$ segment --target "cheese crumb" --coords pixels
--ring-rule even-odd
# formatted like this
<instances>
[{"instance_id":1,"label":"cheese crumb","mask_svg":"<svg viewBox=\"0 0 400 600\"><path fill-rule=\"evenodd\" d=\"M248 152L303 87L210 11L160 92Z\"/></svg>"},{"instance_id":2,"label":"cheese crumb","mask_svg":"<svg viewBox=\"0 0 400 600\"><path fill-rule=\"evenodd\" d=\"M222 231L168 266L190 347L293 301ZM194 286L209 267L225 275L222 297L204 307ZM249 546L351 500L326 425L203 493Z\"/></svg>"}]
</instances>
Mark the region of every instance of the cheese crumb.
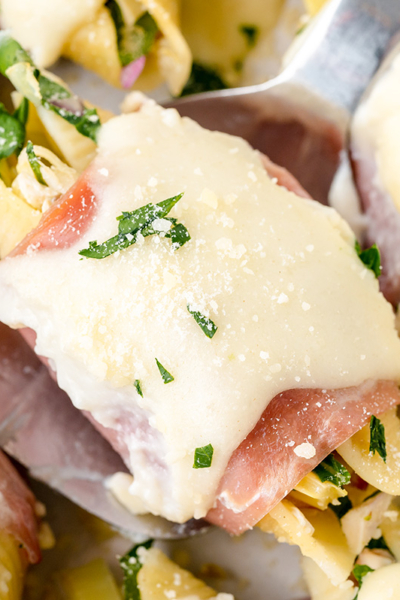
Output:
<instances>
[{"instance_id":1,"label":"cheese crumb","mask_svg":"<svg viewBox=\"0 0 400 600\"><path fill-rule=\"evenodd\" d=\"M151 177L148 181L148 186L151 187L156 187L158 183L158 182L157 178L153 177Z\"/></svg>"},{"instance_id":2,"label":"cheese crumb","mask_svg":"<svg viewBox=\"0 0 400 600\"><path fill-rule=\"evenodd\" d=\"M155 219L152 224L154 230L158 232L163 232L165 233L169 231L172 225L171 221L168 220L163 218L159 218L161 219Z\"/></svg>"},{"instance_id":3,"label":"cheese crumb","mask_svg":"<svg viewBox=\"0 0 400 600\"><path fill-rule=\"evenodd\" d=\"M255 173L253 172L255 171L249 171L248 173L248 177L254 182L258 181L257 180L257 177Z\"/></svg>"},{"instance_id":4,"label":"cheese crumb","mask_svg":"<svg viewBox=\"0 0 400 600\"><path fill-rule=\"evenodd\" d=\"M297 456L302 458L309 459L313 458L316 454L316 450L314 446L310 443L306 442L299 445L294 448L294 451Z\"/></svg>"},{"instance_id":5,"label":"cheese crumb","mask_svg":"<svg viewBox=\"0 0 400 600\"><path fill-rule=\"evenodd\" d=\"M227 205L231 205L237 200L238 196L234 193L231 193L224 196L224 201Z\"/></svg>"},{"instance_id":6,"label":"cheese crumb","mask_svg":"<svg viewBox=\"0 0 400 600\"><path fill-rule=\"evenodd\" d=\"M278 298L277 301L278 304L287 303L289 300L288 296L284 293L281 293Z\"/></svg>"},{"instance_id":7,"label":"cheese crumb","mask_svg":"<svg viewBox=\"0 0 400 600\"><path fill-rule=\"evenodd\" d=\"M198 197L198 201L203 203L209 206L215 210L218 206L218 196L211 190L207 188L204 188L199 198Z\"/></svg>"},{"instance_id":8,"label":"cheese crumb","mask_svg":"<svg viewBox=\"0 0 400 600\"><path fill-rule=\"evenodd\" d=\"M304 311L308 311L311 307L307 302L303 302L302 304L302 308Z\"/></svg>"}]
</instances>

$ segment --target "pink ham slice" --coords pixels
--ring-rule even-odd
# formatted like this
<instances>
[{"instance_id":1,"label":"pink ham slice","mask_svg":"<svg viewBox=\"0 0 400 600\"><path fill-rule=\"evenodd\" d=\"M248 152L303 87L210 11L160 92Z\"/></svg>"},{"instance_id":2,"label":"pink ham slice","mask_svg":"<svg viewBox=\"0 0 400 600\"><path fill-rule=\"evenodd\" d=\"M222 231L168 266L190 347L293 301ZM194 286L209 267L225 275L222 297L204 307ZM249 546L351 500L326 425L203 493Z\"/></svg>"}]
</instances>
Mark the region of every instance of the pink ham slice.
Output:
<instances>
[{"instance_id":1,"label":"pink ham slice","mask_svg":"<svg viewBox=\"0 0 400 600\"><path fill-rule=\"evenodd\" d=\"M41 556L37 535L38 531L38 523L35 513L35 499L32 493L25 484L18 473L4 454L0 451L0 530L4 530L15 538L26 552L27 557L30 563L35 563L39 561Z\"/></svg>"},{"instance_id":2,"label":"pink ham slice","mask_svg":"<svg viewBox=\"0 0 400 600\"><path fill-rule=\"evenodd\" d=\"M293 390L282 393L273 399L263 414L258 424L233 454L219 488L215 507L208 514L208 520L236 534L250 528L278 502L310 471L328 454L363 426L372 414L380 414L392 406L400 403L400 394L394 382L366 382L359 387L332 391L320 390ZM39 225L14 251L14 255L26 252L30 244L39 249L67 247L73 243L95 215L96 201L87 182L89 178L86 172L69 192L61 198L45 216ZM114 429L98 426L103 436L126 458L127 441L132 435L132 427L137 430L137 424L126 422L122 427L123 414L120 425ZM264 158L264 164L271 177L277 177L277 183L305 197L309 196L288 172ZM305 459L296 455L293 448L305 442L311 442L317 451L313 458ZM72 232L66 225L71 218L80 225ZM30 334L25 332L26 339Z\"/></svg>"},{"instance_id":3,"label":"pink ham slice","mask_svg":"<svg viewBox=\"0 0 400 600\"><path fill-rule=\"evenodd\" d=\"M219 486L216 506L207 514L207 520L224 528L233 534L239 534L253 526L293 489L298 482L331 452L367 423L372 414L377 415L400 403L400 393L395 383L388 381L370 381L356 387L334 390L290 390L276 396L267 407L257 425L234 452ZM310 443L315 449L315 456L307 459L297 455L295 451L296 447L306 442Z\"/></svg>"}]
</instances>

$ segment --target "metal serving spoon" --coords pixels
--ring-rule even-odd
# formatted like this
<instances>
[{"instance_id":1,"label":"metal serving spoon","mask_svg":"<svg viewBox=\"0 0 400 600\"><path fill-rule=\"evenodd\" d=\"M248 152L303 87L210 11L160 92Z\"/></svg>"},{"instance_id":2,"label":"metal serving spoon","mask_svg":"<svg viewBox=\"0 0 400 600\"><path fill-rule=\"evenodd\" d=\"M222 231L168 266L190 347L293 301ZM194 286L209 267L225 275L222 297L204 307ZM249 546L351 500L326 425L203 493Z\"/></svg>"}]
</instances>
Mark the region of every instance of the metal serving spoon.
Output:
<instances>
[{"instance_id":1,"label":"metal serving spoon","mask_svg":"<svg viewBox=\"0 0 400 600\"><path fill-rule=\"evenodd\" d=\"M290 63L279 77L262 85L199 95L171 103L184 115L190 116L206 127L242 136L276 162L288 168L315 199L326 202L329 186L338 164L340 151L345 146L349 120L359 97L376 69L392 36L400 26L400 3L389 0L333 0L311 26L302 45ZM126 470L120 458L51 379L45 368L17 333L2 326L0 330L0 445L29 469L30 473L131 537L140 540L147 537L172 538L184 537L205 529L205 522L192 520L182 526L153 516L134 516L117 503L104 486L105 479L115 471Z\"/></svg>"},{"instance_id":2,"label":"metal serving spoon","mask_svg":"<svg viewBox=\"0 0 400 600\"><path fill-rule=\"evenodd\" d=\"M379 65L391 39L400 27L400 2L393 0L332 0L298 39L298 47L289 63L279 76L263 84L190 96L171 102L167 106L175 107L181 115L190 117L208 129L217 130L242 137L276 163L287 168L299 181L315 200L326 203L331 182L339 164L340 152L346 145L350 118L362 93Z\"/></svg>"},{"instance_id":3,"label":"metal serving spoon","mask_svg":"<svg viewBox=\"0 0 400 600\"><path fill-rule=\"evenodd\" d=\"M38 358L19 333L0 323L0 446L29 470L30 475L58 491L86 510L104 520L127 536L138 542L151 537L169 539L187 537L208 527L205 522L192 520L184 524L171 523L162 518L149 515L135 516L118 503L104 485L107 478L118 471L127 471L120 457L94 428L81 412L73 406L67 395L62 391L51 377L47 368Z\"/></svg>"}]
</instances>

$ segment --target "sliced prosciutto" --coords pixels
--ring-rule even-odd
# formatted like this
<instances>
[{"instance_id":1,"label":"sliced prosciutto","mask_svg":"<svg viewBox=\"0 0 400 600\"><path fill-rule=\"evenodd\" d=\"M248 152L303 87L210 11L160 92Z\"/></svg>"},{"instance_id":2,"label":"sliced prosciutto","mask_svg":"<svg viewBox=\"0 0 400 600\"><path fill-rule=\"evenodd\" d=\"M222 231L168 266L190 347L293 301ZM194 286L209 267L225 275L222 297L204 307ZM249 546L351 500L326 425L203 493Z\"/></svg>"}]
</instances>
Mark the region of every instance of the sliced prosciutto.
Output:
<instances>
[{"instance_id":1,"label":"sliced prosciutto","mask_svg":"<svg viewBox=\"0 0 400 600\"><path fill-rule=\"evenodd\" d=\"M11 535L20 543L22 551L26 554L27 558L30 563L36 563L41 559L41 554L38 539L38 519L35 513L35 497L23 481L4 453L0 452L0 529Z\"/></svg>"},{"instance_id":2,"label":"sliced prosciutto","mask_svg":"<svg viewBox=\"0 0 400 600\"><path fill-rule=\"evenodd\" d=\"M365 215L365 245L369 246L376 242L381 254L383 267L380 282L381 289L386 298L396 307L400 301L400 174L398 167L400 156L400 111L397 99L400 89L400 60L398 49L387 58L357 110L353 119L351 141L351 155L355 180Z\"/></svg>"},{"instance_id":3,"label":"sliced prosciutto","mask_svg":"<svg viewBox=\"0 0 400 600\"><path fill-rule=\"evenodd\" d=\"M146 102L139 111L111 119L100 131L98 155L83 176L46 214L37 228L0 265L0 319L14 328L29 327L36 335L36 352L50 361L60 386L120 452L133 475L124 497L130 496L135 511L150 512L178 522L206 516L234 533L250 527L334 448L363 426L371 413L379 413L400 401L396 386L400 379L400 342L395 331L392 307L382 298L373 272L367 269L356 254L354 235L337 213L310 200L285 172L272 170L277 182L267 176L262 158L242 140L207 130L171 111Z\"/></svg>"},{"instance_id":4,"label":"sliced prosciutto","mask_svg":"<svg viewBox=\"0 0 400 600\"><path fill-rule=\"evenodd\" d=\"M257 425L233 454L218 489L216 506L207 514L207 520L222 527L235 534L239 534L253 526L296 486L298 482L330 453L368 422L372 414L377 415L400 403L400 391L392 381L365 382L359 387L337 390L290 390L275 397L266 409Z\"/></svg>"}]
</instances>

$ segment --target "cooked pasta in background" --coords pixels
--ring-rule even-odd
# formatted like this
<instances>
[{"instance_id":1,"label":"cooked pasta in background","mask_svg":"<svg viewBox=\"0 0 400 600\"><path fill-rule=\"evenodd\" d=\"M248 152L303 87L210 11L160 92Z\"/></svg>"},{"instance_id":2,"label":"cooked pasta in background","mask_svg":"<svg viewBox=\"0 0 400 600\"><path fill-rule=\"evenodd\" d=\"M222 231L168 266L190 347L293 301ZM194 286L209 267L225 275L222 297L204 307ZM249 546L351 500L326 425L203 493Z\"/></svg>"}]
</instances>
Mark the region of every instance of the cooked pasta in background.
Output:
<instances>
[{"instance_id":1,"label":"cooked pasta in background","mask_svg":"<svg viewBox=\"0 0 400 600\"><path fill-rule=\"evenodd\" d=\"M16 39L30 52L37 65L42 68L52 66L62 55L93 71L115 87L151 90L166 82L170 92L174 96L228 87L262 82L277 74L280 70L282 57L295 35L324 2L320 0L291 0L202 0L78 0L39 0L33 3L29 0L0 0L2 28L9 28Z\"/></svg>"},{"instance_id":2,"label":"cooked pasta in background","mask_svg":"<svg viewBox=\"0 0 400 600\"><path fill-rule=\"evenodd\" d=\"M179 5L177 0L101 0L41 0L33 3L29 0L1 0L2 28L9 28L17 40L28 50L39 67L47 67L55 63L60 56L65 56L94 71L113 85L129 89L135 84L141 89L152 89L166 81L172 94L178 95L189 77L191 63L191 53L179 29Z\"/></svg>"}]
</instances>

